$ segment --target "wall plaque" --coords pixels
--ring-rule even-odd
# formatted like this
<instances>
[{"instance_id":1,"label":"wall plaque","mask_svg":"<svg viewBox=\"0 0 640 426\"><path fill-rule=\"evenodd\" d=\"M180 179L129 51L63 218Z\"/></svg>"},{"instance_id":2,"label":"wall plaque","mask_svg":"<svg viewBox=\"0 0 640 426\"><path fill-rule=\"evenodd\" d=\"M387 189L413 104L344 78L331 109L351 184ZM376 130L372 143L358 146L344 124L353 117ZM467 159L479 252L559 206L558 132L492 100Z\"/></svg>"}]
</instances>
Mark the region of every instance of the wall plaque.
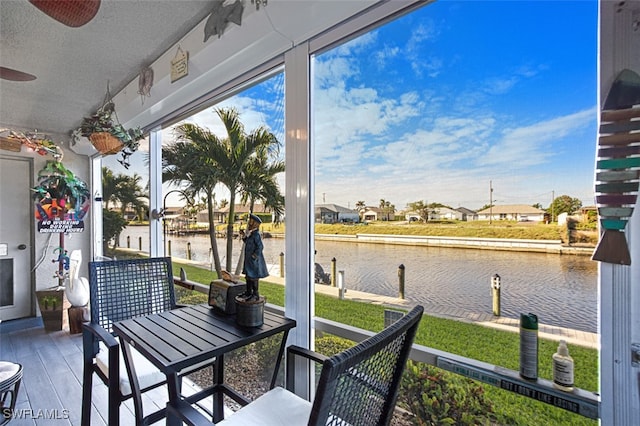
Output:
<instances>
[{"instance_id":1,"label":"wall plaque","mask_svg":"<svg viewBox=\"0 0 640 426\"><path fill-rule=\"evenodd\" d=\"M171 81L172 83L188 75L188 52L184 52L179 45L175 57L171 61Z\"/></svg>"}]
</instances>

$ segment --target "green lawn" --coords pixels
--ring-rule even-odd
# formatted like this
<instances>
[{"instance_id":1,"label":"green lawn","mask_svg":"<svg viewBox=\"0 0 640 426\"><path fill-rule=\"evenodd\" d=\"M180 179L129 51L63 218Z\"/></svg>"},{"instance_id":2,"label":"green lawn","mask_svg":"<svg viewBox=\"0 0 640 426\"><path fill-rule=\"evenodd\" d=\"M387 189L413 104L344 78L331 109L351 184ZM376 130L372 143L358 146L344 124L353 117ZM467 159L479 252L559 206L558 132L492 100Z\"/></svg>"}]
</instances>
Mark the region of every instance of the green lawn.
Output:
<instances>
[{"instance_id":1,"label":"green lawn","mask_svg":"<svg viewBox=\"0 0 640 426\"><path fill-rule=\"evenodd\" d=\"M519 368L519 337L517 333L502 331L474 324L424 315L416 339L416 343L436 349L516 370ZM596 425L597 422L545 404L484 384L485 392L494 404L500 424L535 425ZM316 315L320 317L377 332L383 328L383 306L338 299L316 293ZM598 354L597 350L570 345L570 352L575 361L575 386L590 391L598 391ZM539 376L551 380L551 358L557 347L557 343L541 339L539 351ZM260 285L260 293L266 297L268 302L280 306L284 306L284 286L263 281ZM214 279L215 273L189 265L174 263L175 276L182 266L191 281L207 283ZM200 294L183 299L191 303L200 303L206 300L204 295Z\"/></svg>"},{"instance_id":2,"label":"green lawn","mask_svg":"<svg viewBox=\"0 0 640 426\"><path fill-rule=\"evenodd\" d=\"M379 234L402 235L443 236L485 238L535 239L554 240L560 240L562 236L562 228L555 224L551 225L527 223L521 223L510 221L501 221L492 223L481 221L454 221L450 222L411 223L385 222L373 222L366 225L320 224L315 224L315 232L321 234Z\"/></svg>"},{"instance_id":3,"label":"green lawn","mask_svg":"<svg viewBox=\"0 0 640 426\"><path fill-rule=\"evenodd\" d=\"M518 239L547 240L565 240L567 232L566 226L558 226L557 223L543 224L533 222L495 221L491 223L487 221L435 221L426 223L416 222L400 222L394 221L388 222L381 221L365 224L315 224L315 234L339 234L344 235L367 234L432 236L442 236L476 238L495 238ZM583 229L572 234L572 241L595 246L598 236L595 230ZM263 224L261 228L263 232L284 233L284 225L275 226L271 224Z\"/></svg>"}]
</instances>

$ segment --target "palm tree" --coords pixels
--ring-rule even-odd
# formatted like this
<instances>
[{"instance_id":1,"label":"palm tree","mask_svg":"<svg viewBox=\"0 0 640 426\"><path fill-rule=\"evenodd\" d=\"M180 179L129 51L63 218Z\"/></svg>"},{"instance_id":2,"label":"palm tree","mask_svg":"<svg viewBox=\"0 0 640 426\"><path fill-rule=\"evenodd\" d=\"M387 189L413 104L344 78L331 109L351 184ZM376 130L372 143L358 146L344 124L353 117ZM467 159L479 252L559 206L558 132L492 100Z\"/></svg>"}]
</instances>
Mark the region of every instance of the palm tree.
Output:
<instances>
[{"instance_id":1,"label":"palm tree","mask_svg":"<svg viewBox=\"0 0 640 426\"><path fill-rule=\"evenodd\" d=\"M395 206L390 203L391 202L383 199L380 199L379 208L381 209L382 213L386 215L386 221L389 221L390 217L390 213L395 213Z\"/></svg>"},{"instance_id":2,"label":"palm tree","mask_svg":"<svg viewBox=\"0 0 640 426\"><path fill-rule=\"evenodd\" d=\"M268 149L278 142L273 134L261 127L249 134L245 134L244 127L240 121L238 111L233 108L215 110L227 130L227 138L219 140L220 144L214 144L211 148L212 154L210 158L218 165L220 172L219 181L226 186L230 194L227 227L227 247L226 268L230 271L232 267L233 233L233 227L235 215L235 201L237 194L249 188L249 182L247 178L247 169L251 162L251 158L256 156L261 149ZM273 186L267 186L261 191L273 191ZM259 174L254 171L249 174L255 178ZM268 179L263 179L260 184L267 183ZM258 185L257 180L252 180L253 184ZM268 197L271 200L273 194Z\"/></svg>"},{"instance_id":3,"label":"palm tree","mask_svg":"<svg viewBox=\"0 0 640 426\"><path fill-rule=\"evenodd\" d=\"M280 191L276 178L278 174L284 172L285 166L283 161L277 160L280 144L273 134L262 128L252 134L259 138L272 139L272 142L268 145L261 145L256 151L256 155L250 158L245 169L241 200L243 204L249 203L249 210L253 213L255 202L259 200L263 202L264 206L272 211L275 223L279 223L284 213L284 198ZM240 254L236 268L235 274L240 274L244 259L244 249Z\"/></svg>"},{"instance_id":4,"label":"palm tree","mask_svg":"<svg viewBox=\"0 0 640 426\"><path fill-rule=\"evenodd\" d=\"M104 208L108 210L111 203L119 203L122 216L130 205L139 215L142 210L148 209L147 204L142 200L149 197L143 188L141 184L142 177L136 173L132 176L124 174L114 175L113 171L106 167L102 167L103 198Z\"/></svg>"},{"instance_id":5,"label":"palm tree","mask_svg":"<svg viewBox=\"0 0 640 426\"><path fill-rule=\"evenodd\" d=\"M278 174L285 171L285 165L283 161L277 159L279 152L280 143L273 134L261 128L253 134L257 137L273 140L267 145L261 145L256 151L256 155L250 158L245 169L241 200L243 204L249 203L249 209L253 212L254 206L256 201L262 201L266 208L270 209L274 215L274 220L277 224L284 213L284 198L281 193L276 179Z\"/></svg>"},{"instance_id":6,"label":"palm tree","mask_svg":"<svg viewBox=\"0 0 640 426\"><path fill-rule=\"evenodd\" d=\"M227 222L226 270L231 271L233 247L233 229L235 214L235 199L238 194L251 201L262 200L275 212L282 214L284 201L274 176L284 170L284 165L269 161L269 156L280 145L274 135L262 127L247 135L235 109L214 109L227 130L227 138L221 139L208 130L189 123L179 125L176 129L178 137L175 144L163 148L163 180L186 185L186 191L194 195L200 192L205 192L208 204L210 236L216 264L216 271L220 274L221 270L215 242L215 228L213 223L214 189L219 182L225 185L229 191L230 197L228 201L229 209Z\"/></svg>"},{"instance_id":7,"label":"palm tree","mask_svg":"<svg viewBox=\"0 0 640 426\"><path fill-rule=\"evenodd\" d=\"M358 212L360 219L361 221L362 219L362 215L366 204L364 200L360 200L355 203L355 206L357 212Z\"/></svg>"},{"instance_id":8,"label":"palm tree","mask_svg":"<svg viewBox=\"0 0 640 426\"><path fill-rule=\"evenodd\" d=\"M384 215L386 211L387 206L391 203L390 202L383 199L380 199L379 206L380 209L382 214ZM388 221L388 216L387 219Z\"/></svg>"},{"instance_id":9,"label":"palm tree","mask_svg":"<svg viewBox=\"0 0 640 426\"><path fill-rule=\"evenodd\" d=\"M138 217L138 221L142 221L144 215L143 212L148 209L148 204L143 201L143 199L149 199L148 195L142 188L141 183L142 177L136 173L132 176L126 176L118 186L118 195L121 206L121 210L123 217L129 205L135 211Z\"/></svg>"},{"instance_id":10,"label":"palm tree","mask_svg":"<svg viewBox=\"0 0 640 426\"><path fill-rule=\"evenodd\" d=\"M163 182L169 182L183 186L183 191L193 199L204 193L203 199L207 206L210 242L212 250L215 269L219 277L222 269L216 238L214 220L215 204L215 187L219 182L218 177L219 169L210 156L211 147L220 143L219 139L209 131L189 123L184 123L176 127L177 140L175 143L162 148L163 168Z\"/></svg>"},{"instance_id":11,"label":"palm tree","mask_svg":"<svg viewBox=\"0 0 640 426\"><path fill-rule=\"evenodd\" d=\"M126 176L122 174L114 175L113 171L106 167L102 167L102 189L103 193L102 197L105 209L109 210L109 204L113 202L121 203L119 188L124 181L126 180Z\"/></svg>"},{"instance_id":12,"label":"palm tree","mask_svg":"<svg viewBox=\"0 0 640 426\"><path fill-rule=\"evenodd\" d=\"M141 185L142 177L136 173L132 176L123 174L114 175L113 170L103 166L102 171L103 199L104 206L103 221L103 228L110 231L105 234L115 238L114 247L115 248L121 232L126 225L124 218L124 214L128 206L132 206L137 213L139 218L142 216L141 212L149 206L142 200L148 196ZM120 203L120 213L110 212L109 203Z\"/></svg>"},{"instance_id":13,"label":"palm tree","mask_svg":"<svg viewBox=\"0 0 640 426\"><path fill-rule=\"evenodd\" d=\"M391 220L390 219L390 215L392 214L395 214L396 210L395 205L389 202L387 206L386 207L387 221Z\"/></svg>"}]
</instances>

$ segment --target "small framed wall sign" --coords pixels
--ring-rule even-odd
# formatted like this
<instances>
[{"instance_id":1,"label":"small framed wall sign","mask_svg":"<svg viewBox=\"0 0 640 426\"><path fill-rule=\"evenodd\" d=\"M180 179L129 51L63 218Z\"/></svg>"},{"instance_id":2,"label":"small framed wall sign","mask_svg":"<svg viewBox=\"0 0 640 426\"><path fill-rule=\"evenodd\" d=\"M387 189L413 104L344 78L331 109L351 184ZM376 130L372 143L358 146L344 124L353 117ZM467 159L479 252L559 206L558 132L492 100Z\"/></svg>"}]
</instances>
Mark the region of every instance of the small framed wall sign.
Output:
<instances>
[{"instance_id":1,"label":"small framed wall sign","mask_svg":"<svg viewBox=\"0 0 640 426\"><path fill-rule=\"evenodd\" d=\"M171 81L172 83L188 75L188 52L183 51L180 46L178 46L176 54L171 61Z\"/></svg>"}]
</instances>

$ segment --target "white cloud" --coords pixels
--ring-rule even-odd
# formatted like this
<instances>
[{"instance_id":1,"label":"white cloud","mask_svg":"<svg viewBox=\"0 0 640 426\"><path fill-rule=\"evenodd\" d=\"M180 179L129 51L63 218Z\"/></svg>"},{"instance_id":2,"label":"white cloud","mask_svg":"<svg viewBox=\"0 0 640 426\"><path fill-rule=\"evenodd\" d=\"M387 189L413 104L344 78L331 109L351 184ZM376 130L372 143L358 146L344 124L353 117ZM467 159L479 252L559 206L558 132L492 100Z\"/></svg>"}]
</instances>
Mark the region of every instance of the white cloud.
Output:
<instances>
[{"instance_id":1,"label":"white cloud","mask_svg":"<svg viewBox=\"0 0 640 426\"><path fill-rule=\"evenodd\" d=\"M556 143L573 132L582 129L595 119L595 110L586 110L519 128L507 128L502 131L502 138L490 148L487 153L478 163L482 165L511 165L516 164L520 167L532 166L544 163L548 158L559 153L561 147ZM555 141L555 146L551 145Z\"/></svg>"},{"instance_id":2,"label":"white cloud","mask_svg":"<svg viewBox=\"0 0 640 426\"><path fill-rule=\"evenodd\" d=\"M440 32L437 26L432 20L427 18L422 21L419 25L412 29L411 34L403 50L412 70L417 77L421 77L425 74L433 79L438 76L444 67L444 61L428 49L425 42L435 42L439 36Z\"/></svg>"},{"instance_id":3,"label":"white cloud","mask_svg":"<svg viewBox=\"0 0 640 426\"><path fill-rule=\"evenodd\" d=\"M385 46L385 47L376 52L375 52L373 56L377 65L379 69L383 69L391 59L395 59L401 52L400 48L396 46Z\"/></svg>"},{"instance_id":4,"label":"white cloud","mask_svg":"<svg viewBox=\"0 0 640 426\"><path fill-rule=\"evenodd\" d=\"M421 21L422 22L411 30L411 34L407 43L407 51L419 50L421 44L425 41L434 41L439 36L440 32L435 24L432 19L426 18Z\"/></svg>"},{"instance_id":5,"label":"white cloud","mask_svg":"<svg viewBox=\"0 0 640 426\"><path fill-rule=\"evenodd\" d=\"M541 182L550 180L546 167L563 151L559 145L564 138L589 126L594 120L595 109L582 111L519 127L504 127L509 119L505 117L497 118L489 109L481 114L478 105L484 105L484 95L479 95L476 100L475 114L447 115L444 109L432 111L427 118L419 115L428 102L415 92L407 92L393 99L382 97L376 90L361 88L349 91L341 84L330 89L317 91L316 179L317 193L325 193L327 201L346 205L363 199L369 204L375 204L381 198L389 199L398 208L421 199L446 203L456 207L460 205L476 209L488 202L488 186L491 179L501 188L502 203L546 203L547 199L530 199L542 191ZM398 128L405 128L402 134L395 136ZM432 107L441 103L434 102L427 105Z\"/></svg>"},{"instance_id":6,"label":"white cloud","mask_svg":"<svg viewBox=\"0 0 640 426\"><path fill-rule=\"evenodd\" d=\"M488 93L494 95L504 94L508 92L517 84L518 80L517 78L512 76L513 77L501 78L495 78L487 79L484 84L484 90Z\"/></svg>"}]
</instances>

